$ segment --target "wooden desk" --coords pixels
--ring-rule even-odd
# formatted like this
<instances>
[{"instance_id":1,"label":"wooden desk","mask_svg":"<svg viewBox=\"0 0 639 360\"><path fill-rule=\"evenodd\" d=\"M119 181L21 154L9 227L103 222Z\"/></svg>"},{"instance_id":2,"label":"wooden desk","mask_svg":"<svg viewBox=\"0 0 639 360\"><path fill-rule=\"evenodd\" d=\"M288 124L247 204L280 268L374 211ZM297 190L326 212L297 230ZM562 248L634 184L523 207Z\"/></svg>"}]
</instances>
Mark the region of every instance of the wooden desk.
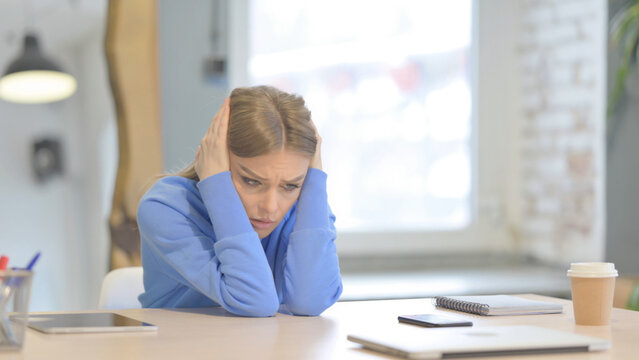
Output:
<instances>
[{"instance_id":1,"label":"wooden desk","mask_svg":"<svg viewBox=\"0 0 639 360\"><path fill-rule=\"evenodd\" d=\"M247 318L235 317L218 308L169 310L165 309L135 309L116 311L121 314L159 325L157 333L125 333L49 335L28 329L24 347L21 352L0 353L0 359L167 359L173 360L200 359L386 359L393 358L363 349L345 339L347 334L360 328L383 327L391 331L395 327L412 325L398 324L396 315L428 312L451 313L444 310L436 310L428 299L339 302L319 317L297 317L278 314L271 318ZM577 333L611 340L611 349L605 352L526 356L500 357L495 359L563 359L636 359L639 354L639 312L614 308L611 326L595 327L575 325L570 301L533 295L522 295L529 298L565 303L563 314L493 317L484 317L455 312L456 315L471 318L476 326L486 326L519 324L534 325Z\"/></svg>"}]
</instances>

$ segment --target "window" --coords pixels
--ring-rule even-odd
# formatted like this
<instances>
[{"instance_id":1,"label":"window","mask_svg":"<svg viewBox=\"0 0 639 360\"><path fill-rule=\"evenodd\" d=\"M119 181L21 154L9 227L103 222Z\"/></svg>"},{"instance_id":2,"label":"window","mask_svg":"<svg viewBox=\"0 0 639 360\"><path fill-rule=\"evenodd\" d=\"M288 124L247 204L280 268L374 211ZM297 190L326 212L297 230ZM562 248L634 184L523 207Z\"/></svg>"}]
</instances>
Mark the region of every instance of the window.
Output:
<instances>
[{"instance_id":1,"label":"window","mask_svg":"<svg viewBox=\"0 0 639 360\"><path fill-rule=\"evenodd\" d=\"M470 224L472 212L472 144L470 72L471 68L471 1L336 1L252 0L249 6L249 43L248 74L251 84L269 84L304 96L324 140L323 157L325 169L329 176L329 202L338 219L337 230L349 232L390 231L426 231L460 229Z\"/></svg>"}]
</instances>

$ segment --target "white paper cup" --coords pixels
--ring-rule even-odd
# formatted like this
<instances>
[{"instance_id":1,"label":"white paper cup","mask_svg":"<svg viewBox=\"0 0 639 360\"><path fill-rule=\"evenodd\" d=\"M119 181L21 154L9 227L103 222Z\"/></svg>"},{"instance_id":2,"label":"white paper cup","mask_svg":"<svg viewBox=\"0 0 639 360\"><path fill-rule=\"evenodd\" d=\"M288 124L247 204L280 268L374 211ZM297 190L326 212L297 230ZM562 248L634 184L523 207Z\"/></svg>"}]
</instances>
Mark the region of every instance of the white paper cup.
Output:
<instances>
[{"instance_id":1,"label":"white paper cup","mask_svg":"<svg viewBox=\"0 0 639 360\"><path fill-rule=\"evenodd\" d=\"M572 263L570 268L567 273L571 280L571 286L573 307L576 325L609 325L614 293L615 278L619 275L613 263L589 262L591 263Z\"/></svg>"}]
</instances>

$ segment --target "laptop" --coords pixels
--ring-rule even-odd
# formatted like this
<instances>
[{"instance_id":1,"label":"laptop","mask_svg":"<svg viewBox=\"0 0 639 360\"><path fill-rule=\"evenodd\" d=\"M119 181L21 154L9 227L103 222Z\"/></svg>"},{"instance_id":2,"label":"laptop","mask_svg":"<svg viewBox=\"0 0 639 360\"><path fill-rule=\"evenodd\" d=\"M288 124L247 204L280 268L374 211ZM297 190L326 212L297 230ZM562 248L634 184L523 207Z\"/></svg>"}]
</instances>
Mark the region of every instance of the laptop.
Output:
<instances>
[{"instance_id":1,"label":"laptop","mask_svg":"<svg viewBox=\"0 0 639 360\"><path fill-rule=\"evenodd\" d=\"M46 333L84 333L107 332L138 331L156 331L158 326L124 316L112 313L59 313L55 314L46 314L30 315L28 319L28 326L36 330Z\"/></svg>"},{"instance_id":2,"label":"laptop","mask_svg":"<svg viewBox=\"0 0 639 360\"><path fill-rule=\"evenodd\" d=\"M572 333L533 326L499 326L477 327L435 328L419 328L404 326L399 326L391 330L387 328L383 330L349 334L347 340L360 344L369 349L396 356L412 359L433 359L480 356L515 355L529 355L549 353L558 353L600 351L608 349L611 345L608 340L584 336Z\"/></svg>"}]
</instances>

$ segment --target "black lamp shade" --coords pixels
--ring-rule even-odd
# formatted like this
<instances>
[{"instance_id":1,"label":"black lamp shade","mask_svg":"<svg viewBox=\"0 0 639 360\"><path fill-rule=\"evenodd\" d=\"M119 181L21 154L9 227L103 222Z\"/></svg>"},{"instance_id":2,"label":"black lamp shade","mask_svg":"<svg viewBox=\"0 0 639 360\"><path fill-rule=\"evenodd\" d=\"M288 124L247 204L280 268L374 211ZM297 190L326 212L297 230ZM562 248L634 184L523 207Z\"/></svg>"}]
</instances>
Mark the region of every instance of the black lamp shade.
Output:
<instances>
[{"instance_id":1,"label":"black lamp shade","mask_svg":"<svg viewBox=\"0 0 639 360\"><path fill-rule=\"evenodd\" d=\"M8 67L4 75L25 71L36 70L44 70L61 72L61 69L51 61L45 58L40 51L37 37L31 34L25 35L23 52L20 57L13 61Z\"/></svg>"},{"instance_id":2,"label":"black lamp shade","mask_svg":"<svg viewBox=\"0 0 639 360\"><path fill-rule=\"evenodd\" d=\"M37 37L28 33L25 37L23 53L9 65L0 82L0 97L6 100L21 103L43 103L61 100L68 97L74 93L77 85L75 79L70 75L63 72L56 64L44 57L39 48Z\"/></svg>"}]
</instances>

